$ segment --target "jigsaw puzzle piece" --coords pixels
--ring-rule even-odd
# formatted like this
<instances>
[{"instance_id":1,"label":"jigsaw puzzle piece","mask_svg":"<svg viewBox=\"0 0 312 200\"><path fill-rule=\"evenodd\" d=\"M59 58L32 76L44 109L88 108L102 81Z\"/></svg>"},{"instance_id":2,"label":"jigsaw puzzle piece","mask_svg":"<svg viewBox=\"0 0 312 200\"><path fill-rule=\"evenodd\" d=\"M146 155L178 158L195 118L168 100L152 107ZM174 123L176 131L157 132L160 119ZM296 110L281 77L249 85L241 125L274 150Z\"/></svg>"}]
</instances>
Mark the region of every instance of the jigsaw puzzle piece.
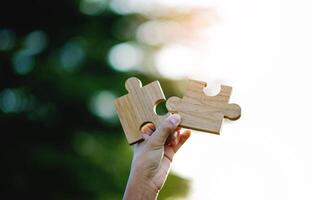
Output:
<instances>
[{"instance_id":1,"label":"jigsaw puzzle piece","mask_svg":"<svg viewBox=\"0 0 312 200\"><path fill-rule=\"evenodd\" d=\"M187 89L185 94L182 99L177 97L172 97L167 100L166 105L169 112L174 113L178 113L181 115L182 121L180 125L182 127L219 134L222 124L224 117L232 120L239 119L241 111L239 106L236 104L229 104L229 99L231 92L231 87L222 85L219 94L215 96L207 96L204 92L204 88L206 87L206 83L204 82L193 80L189 80Z\"/></svg>"},{"instance_id":2,"label":"jigsaw puzzle piece","mask_svg":"<svg viewBox=\"0 0 312 200\"><path fill-rule=\"evenodd\" d=\"M128 92L128 94L121 97L115 100L115 106L124 131L129 144L133 144L143 139L140 130L143 125L147 123L152 123L156 126L158 126L161 120L169 115L161 116L156 115L156 106L160 103L166 100L161 87L158 81L155 81L147 85L142 87L142 84L140 80L134 77L131 77L126 81L125 86Z\"/></svg>"},{"instance_id":3,"label":"jigsaw puzzle piece","mask_svg":"<svg viewBox=\"0 0 312 200\"><path fill-rule=\"evenodd\" d=\"M203 101L208 104L213 104L214 106L215 107L221 110L223 110L224 118L226 118L231 120L235 120L239 118L241 114L241 109L239 105L235 104L229 104L230 96L232 91L232 87L223 85L221 85L221 88L219 92L216 96L208 96L204 93L202 94L203 96ZM204 89L206 87L206 83L205 85Z\"/></svg>"}]
</instances>

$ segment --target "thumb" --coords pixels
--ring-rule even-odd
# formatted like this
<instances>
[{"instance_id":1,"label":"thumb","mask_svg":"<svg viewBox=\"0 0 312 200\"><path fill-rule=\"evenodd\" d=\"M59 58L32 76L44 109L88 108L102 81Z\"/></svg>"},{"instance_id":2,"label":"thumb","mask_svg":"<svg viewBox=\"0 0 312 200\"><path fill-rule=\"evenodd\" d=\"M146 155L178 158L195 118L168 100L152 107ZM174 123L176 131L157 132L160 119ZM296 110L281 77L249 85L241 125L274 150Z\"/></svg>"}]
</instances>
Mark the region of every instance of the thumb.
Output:
<instances>
[{"instance_id":1,"label":"thumb","mask_svg":"<svg viewBox=\"0 0 312 200\"><path fill-rule=\"evenodd\" d=\"M150 142L154 147L163 146L165 143L169 135L174 132L180 123L181 122L181 118L180 115L176 114L172 114L174 115L171 115L164 120L162 121L160 125L152 135L151 139L150 137Z\"/></svg>"}]
</instances>

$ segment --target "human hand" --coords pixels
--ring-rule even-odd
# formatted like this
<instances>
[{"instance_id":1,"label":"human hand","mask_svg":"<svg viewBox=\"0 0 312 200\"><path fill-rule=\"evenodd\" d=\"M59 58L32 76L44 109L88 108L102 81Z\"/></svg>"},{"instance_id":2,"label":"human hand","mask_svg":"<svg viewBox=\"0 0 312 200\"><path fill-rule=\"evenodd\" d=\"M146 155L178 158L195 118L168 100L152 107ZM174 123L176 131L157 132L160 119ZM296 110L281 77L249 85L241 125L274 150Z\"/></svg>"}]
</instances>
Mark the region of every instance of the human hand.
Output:
<instances>
[{"instance_id":1,"label":"human hand","mask_svg":"<svg viewBox=\"0 0 312 200\"><path fill-rule=\"evenodd\" d=\"M191 131L187 130L181 133L178 127L181 121L181 117L177 114L173 114L166 118L156 130L154 124L148 124L143 127L142 130L144 141L134 144L134 154L129 178L123 200L138 200L142 199L147 200L152 200L156 199L158 194L162 187L168 175L173 157L178 150L190 136Z\"/></svg>"}]
</instances>

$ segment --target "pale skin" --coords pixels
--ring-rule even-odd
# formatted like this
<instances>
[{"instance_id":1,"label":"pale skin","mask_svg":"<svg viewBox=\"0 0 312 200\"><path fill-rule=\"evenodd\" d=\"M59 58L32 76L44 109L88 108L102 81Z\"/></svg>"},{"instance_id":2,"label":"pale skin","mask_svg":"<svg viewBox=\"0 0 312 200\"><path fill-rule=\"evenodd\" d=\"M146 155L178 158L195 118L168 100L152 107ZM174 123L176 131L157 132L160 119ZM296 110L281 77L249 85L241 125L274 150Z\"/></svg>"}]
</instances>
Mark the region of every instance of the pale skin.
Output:
<instances>
[{"instance_id":1,"label":"pale skin","mask_svg":"<svg viewBox=\"0 0 312 200\"><path fill-rule=\"evenodd\" d=\"M126 189L122 200L155 200L157 197L167 178L174 155L190 136L191 132L190 130L181 131L178 127L181 121L181 117L177 114L173 114L166 118L156 130L154 124L147 124L141 130L144 141L134 144L134 153L129 177Z\"/></svg>"}]
</instances>

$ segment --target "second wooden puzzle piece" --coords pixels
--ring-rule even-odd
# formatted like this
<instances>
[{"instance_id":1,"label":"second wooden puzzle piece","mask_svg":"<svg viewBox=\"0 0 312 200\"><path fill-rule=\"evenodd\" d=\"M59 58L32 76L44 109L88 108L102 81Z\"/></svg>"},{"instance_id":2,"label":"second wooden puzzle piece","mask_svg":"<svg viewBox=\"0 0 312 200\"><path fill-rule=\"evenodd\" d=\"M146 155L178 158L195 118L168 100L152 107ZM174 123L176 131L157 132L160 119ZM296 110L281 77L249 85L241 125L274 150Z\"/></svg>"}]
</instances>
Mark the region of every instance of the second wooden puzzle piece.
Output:
<instances>
[{"instance_id":1,"label":"second wooden puzzle piece","mask_svg":"<svg viewBox=\"0 0 312 200\"><path fill-rule=\"evenodd\" d=\"M158 81L155 81L143 87L141 81L134 77L132 77L127 80L125 85L127 90L129 94L123 96L115 100L115 106L120 120L129 144L135 143L142 139L141 131L140 130L143 125L148 122L152 123L157 127L162 120L169 115L161 116L157 116L155 109L158 103L165 101L165 97L163 93L162 89Z\"/></svg>"},{"instance_id":2,"label":"second wooden puzzle piece","mask_svg":"<svg viewBox=\"0 0 312 200\"><path fill-rule=\"evenodd\" d=\"M203 91L207 84L204 82L193 80L189 80L187 89L182 99L177 97L172 97L167 100L166 105L169 112L174 113L178 113L181 115L182 121L180 125L181 127L204 131L217 134L221 134L220 133L221 126L224 118L235 120L239 118L241 114L241 108L236 104L229 104L229 100L231 93L232 88L228 86L221 85L221 90L218 95L214 96L207 96Z\"/></svg>"}]
</instances>

